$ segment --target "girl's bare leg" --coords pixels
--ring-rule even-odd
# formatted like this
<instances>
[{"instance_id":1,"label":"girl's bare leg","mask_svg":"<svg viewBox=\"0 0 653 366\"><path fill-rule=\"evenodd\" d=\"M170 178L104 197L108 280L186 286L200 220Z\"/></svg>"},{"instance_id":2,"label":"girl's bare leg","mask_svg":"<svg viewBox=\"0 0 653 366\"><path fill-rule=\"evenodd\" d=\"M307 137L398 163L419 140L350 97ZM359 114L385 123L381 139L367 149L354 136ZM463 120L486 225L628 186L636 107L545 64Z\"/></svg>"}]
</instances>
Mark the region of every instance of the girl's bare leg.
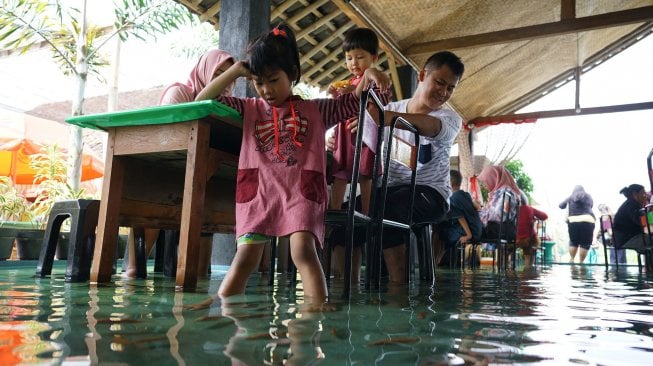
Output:
<instances>
[{"instance_id":1,"label":"girl's bare leg","mask_svg":"<svg viewBox=\"0 0 653 366\"><path fill-rule=\"evenodd\" d=\"M316 303L321 303L326 301L327 297L327 290L325 277L320 263L315 245L315 239L312 233L303 231L290 234L290 244L291 256L294 263L301 276L305 295L308 301Z\"/></svg>"},{"instance_id":2,"label":"girl's bare leg","mask_svg":"<svg viewBox=\"0 0 653 366\"><path fill-rule=\"evenodd\" d=\"M222 283L218 291L218 295L222 298L238 294L244 293L249 275L256 269L259 264L265 247L265 242L258 244L244 244L237 247L236 254Z\"/></svg>"}]
</instances>

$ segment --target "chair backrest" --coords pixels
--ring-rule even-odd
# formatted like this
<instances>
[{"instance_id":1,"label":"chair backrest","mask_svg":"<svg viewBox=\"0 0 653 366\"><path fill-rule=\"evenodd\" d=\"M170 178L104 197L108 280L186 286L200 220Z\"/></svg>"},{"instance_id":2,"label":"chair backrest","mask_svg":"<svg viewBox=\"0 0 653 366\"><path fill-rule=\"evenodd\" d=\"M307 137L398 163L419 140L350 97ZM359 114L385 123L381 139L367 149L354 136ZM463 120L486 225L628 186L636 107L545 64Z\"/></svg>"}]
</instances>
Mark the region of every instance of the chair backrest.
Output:
<instances>
[{"instance_id":1,"label":"chair backrest","mask_svg":"<svg viewBox=\"0 0 653 366\"><path fill-rule=\"evenodd\" d=\"M506 190L503 194L502 199L501 226L500 227L499 238L503 238L509 240L516 240L516 229L518 225L518 207L513 213L512 206L518 203L516 201L517 198L510 192ZM506 227L506 224L510 224L512 227L510 228ZM507 229L514 230L514 232L511 232Z\"/></svg>"}]
</instances>

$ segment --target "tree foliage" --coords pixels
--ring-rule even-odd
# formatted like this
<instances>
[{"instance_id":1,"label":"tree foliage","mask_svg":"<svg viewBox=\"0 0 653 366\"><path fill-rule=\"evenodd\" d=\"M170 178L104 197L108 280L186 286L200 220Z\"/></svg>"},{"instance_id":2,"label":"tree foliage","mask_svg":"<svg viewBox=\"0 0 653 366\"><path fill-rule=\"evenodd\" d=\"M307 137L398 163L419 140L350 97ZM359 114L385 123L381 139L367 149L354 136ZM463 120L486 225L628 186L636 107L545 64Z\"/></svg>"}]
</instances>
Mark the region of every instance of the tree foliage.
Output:
<instances>
[{"instance_id":1,"label":"tree foliage","mask_svg":"<svg viewBox=\"0 0 653 366\"><path fill-rule=\"evenodd\" d=\"M519 188L523 191L530 197L530 196L534 189L532 179L524 170L524 166L522 161L518 160L512 160L507 162L504 167L509 171L515 180Z\"/></svg>"},{"instance_id":2,"label":"tree foliage","mask_svg":"<svg viewBox=\"0 0 653 366\"><path fill-rule=\"evenodd\" d=\"M34 47L45 45L52 51L54 59L65 75L76 75L78 71L75 66L77 61L77 43L80 38L82 12L77 8L63 5L61 1L27 0L2 0L2 7L0 11L0 46L5 49L16 50L23 53ZM113 28L94 25L87 26L85 38L86 61L88 65L88 72L102 81L100 67L107 65L107 61L99 53L100 49L109 41L118 35L123 41L132 36L141 39L168 32L190 22L193 16L186 8L171 0L115 0L115 21Z\"/></svg>"}]
</instances>

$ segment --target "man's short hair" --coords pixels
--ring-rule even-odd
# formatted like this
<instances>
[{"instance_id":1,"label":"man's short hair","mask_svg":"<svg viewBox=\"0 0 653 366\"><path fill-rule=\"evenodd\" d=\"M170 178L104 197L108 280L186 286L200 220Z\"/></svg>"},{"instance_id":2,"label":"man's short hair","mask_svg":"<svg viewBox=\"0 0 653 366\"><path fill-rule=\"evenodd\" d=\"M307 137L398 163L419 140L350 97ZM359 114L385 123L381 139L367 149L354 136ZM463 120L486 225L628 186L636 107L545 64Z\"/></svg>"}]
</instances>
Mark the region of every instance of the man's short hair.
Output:
<instances>
[{"instance_id":1,"label":"man's short hair","mask_svg":"<svg viewBox=\"0 0 653 366\"><path fill-rule=\"evenodd\" d=\"M435 53L429 57L424 66L424 70L430 70L437 69L446 64L458 78L461 79L464 72L464 65L459 57L453 53L449 51L441 51Z\"/></svg>"}]
</instances>

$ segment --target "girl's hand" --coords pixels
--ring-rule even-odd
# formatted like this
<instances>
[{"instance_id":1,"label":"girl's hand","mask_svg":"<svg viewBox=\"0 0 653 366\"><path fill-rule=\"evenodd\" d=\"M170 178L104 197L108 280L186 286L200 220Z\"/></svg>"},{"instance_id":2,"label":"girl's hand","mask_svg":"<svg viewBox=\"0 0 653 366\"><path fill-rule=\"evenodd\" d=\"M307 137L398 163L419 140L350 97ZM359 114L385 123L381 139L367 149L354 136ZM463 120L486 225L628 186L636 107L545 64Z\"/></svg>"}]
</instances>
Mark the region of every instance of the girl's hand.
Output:
<instances>
[{"instance_id":1,"label":"girl's hand","mask_svg":"<svg viewBox=\"0 0 653 366\"><path fill-rule=\"evenodd\" d=\"M237 75L241 77L244 77L248 79L251 79L251 71L248 62L244 61L238 61L231 67L236 69L237 71Z\"/></svg>"}]
</instances>

